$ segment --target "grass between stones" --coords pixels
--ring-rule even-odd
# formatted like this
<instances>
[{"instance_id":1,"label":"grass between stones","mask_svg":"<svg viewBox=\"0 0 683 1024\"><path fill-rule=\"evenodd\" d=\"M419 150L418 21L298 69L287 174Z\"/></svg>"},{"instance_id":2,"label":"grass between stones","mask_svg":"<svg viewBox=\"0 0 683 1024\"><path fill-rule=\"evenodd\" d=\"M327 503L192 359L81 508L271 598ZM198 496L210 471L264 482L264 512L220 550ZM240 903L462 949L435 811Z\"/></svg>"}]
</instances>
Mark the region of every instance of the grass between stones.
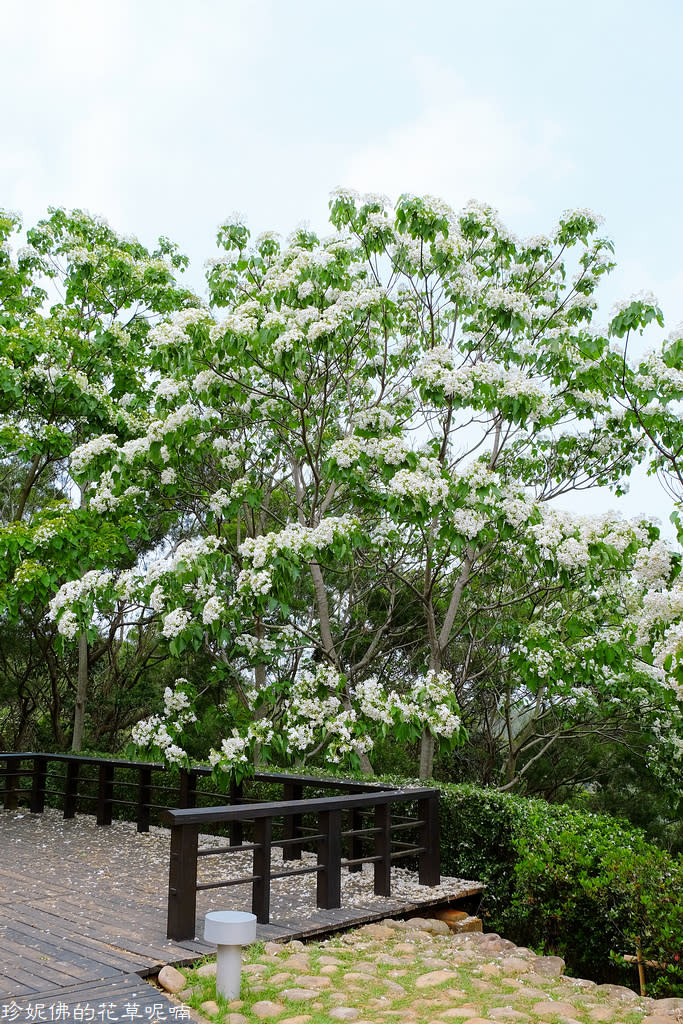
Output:
<instances>
[{"instance_id":1,"label":"grass between stones","mask_svg":"<svg viewBox=\"0 0 683 1024\"><path fill-rule=\"evenodd\" d=\"M417 931L398 931L380 926L371 926L318 943L255 944L244 950L240 1000L229 1001L216 994L214 966L208 961L184 972L188 987L178 995L199 1016L216 1024L255 1024L259 1020L282 1024L330 1024L334 1021L375 1024L394 1020L403 1024L500 1022L504 1024L640 1024L651 1010L632 992L599 987L589 982L558 976L544 976L540 971L553 965L528 950L509 949L493 952L473 936L436 936Z\"/></svg>"}]
</instances>

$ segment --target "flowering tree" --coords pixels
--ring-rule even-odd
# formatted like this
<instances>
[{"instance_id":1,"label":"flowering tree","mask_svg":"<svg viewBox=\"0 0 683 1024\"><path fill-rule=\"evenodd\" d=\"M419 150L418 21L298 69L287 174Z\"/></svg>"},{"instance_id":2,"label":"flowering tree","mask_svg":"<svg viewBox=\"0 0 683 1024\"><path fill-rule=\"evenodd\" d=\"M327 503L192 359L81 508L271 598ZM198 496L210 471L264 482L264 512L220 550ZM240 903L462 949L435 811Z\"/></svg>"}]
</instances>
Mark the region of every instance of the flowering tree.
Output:
<instances>
[{"instance_id":1,"label":"flowering tree","mask_svg":"<svg viewBox=\"0 0 683 1024\"><path fill-rule=\"evenodd\" d=\"M386 731L421 740L420 777L431 775L435 743L453 743L464 736L456 696L472 688L494 648L504 693L495 703L495 717L505 725L516 772L512 706L538 706L530 732L527 712L515 712L528 743L553 709L570 708L571 674L581 659L569 648L580 640L594 700L607 709L616 678L622 693L641 653L627 642L612 673L611 641L622 609L609 576L623 581L657 541L652 529L583 521L555 514L547 503L569 490L620 481L647 451L643 430L614 407L612 384L624 355L591 325L597 282L612 267L612 249L589 210L566 213L552 236L520 241L504 229L490 208L472 204L458 214L436 200L402 196L393 210L384 198L340 192L330 205L334 234L325 240L299 230L284 249L272 234L251 243L244 224L228 222L218 232L222 255L207 270L212 308L186 309L148 334L152 397L129 441L104 433L74 451L70 469L103 515L136 517L151 502L176 511L176 541L156 558L125 572L93 572L62 588L51 606L63 634L72 637L123 598L154 610L173 652L204 646L214 657L215 672L233 683L225 711L229 735L211 759L229 770L255 756L325 753L333 761L349 754L368 766L374 737ZM168 717L137 735L182 759L182 744ZM559 595L588 586L602 596L589 618L572 620L572 598ZM674 692L663 678L653 703ZM515 628L500 628L502 611Z\"/></svg>"},{"instance_id":2,"label":"flowering tree","mask_svg":"<svg viewBox=\"0 0 683 1024\"><path fill-rule=\"evenodd\" d=\"M102 520L96 503L91 506L85 485L79 492L67 469L72 449L104 434L122 440L136 433L135 407L147 403L146 365L141 359L151 320L197 300L176 284L174 275L186 260L165 240L150 254L136 239L119 237L107 224L79 211L56 210L27 233L28 246L13 246L20 224L16 215L0 213L0 333L3 342L0 363L0 458L3 468L4 505L0 534L0 609L6 620L28 633L48 671L48 703L56 741L62 742L62 700L75 701L74 749L79 749L82 740L88 669L106 656L116 661L114 618L110 635L100 633L98 646L88 651L84 633L80 638L77 678L74 686L69 663L54 644L54 627L45 614L48 601L62 582L101 564L133 564L155 530L145 529L138 517ZM122 609L116 609L120 626Z\"/></svg>"}]
</instances>

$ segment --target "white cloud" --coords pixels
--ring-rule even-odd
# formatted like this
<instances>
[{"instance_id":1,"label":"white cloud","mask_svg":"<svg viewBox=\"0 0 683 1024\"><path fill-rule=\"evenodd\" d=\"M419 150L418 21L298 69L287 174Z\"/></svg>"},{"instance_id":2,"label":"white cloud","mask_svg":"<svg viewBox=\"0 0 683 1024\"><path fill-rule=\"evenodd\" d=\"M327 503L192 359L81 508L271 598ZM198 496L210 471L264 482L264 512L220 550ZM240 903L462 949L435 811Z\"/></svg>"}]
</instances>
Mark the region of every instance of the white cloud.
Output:
<instances>
[{"instance_id":1,"label":"white cloud","mask_svg":"<svg viewBox=\"0 0 683 1024\"><path fill-rule=\"evenodd\" d=\"M572 171L572 163L562 146L563 132L558 124L547 121L539 124L506 109L504 103L478 92L456 73L431 61L420 59L413 64L415 86L421 95L421 108L418 115L352 154L340 177L344 184L366 191L371 189L385 192L394 197L405 191L437 194L456 207L473 197L499 207L504 220L532 215L537 210L539 194L556 188Z\"/></svg>"}]
</instances>

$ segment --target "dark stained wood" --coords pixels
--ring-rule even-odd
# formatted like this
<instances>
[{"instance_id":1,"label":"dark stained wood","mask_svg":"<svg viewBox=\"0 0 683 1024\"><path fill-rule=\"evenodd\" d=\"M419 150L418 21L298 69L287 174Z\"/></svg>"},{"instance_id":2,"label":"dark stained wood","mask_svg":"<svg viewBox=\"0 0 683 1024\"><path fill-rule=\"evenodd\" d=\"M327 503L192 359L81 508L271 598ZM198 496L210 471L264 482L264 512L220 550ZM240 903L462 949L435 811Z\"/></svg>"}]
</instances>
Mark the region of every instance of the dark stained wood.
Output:
<instances>
[{"instance_id":1,"label":"dark stained wood","mask_svg":"<svg viewBox=\"0 0 683 1024\"><path fill-rule=\"evenodd\" d=\"M40 992L40 1001L43 1005L42 1020L74 1020L74 1009L80 1014L78 1019L109 1022L139 1020L149 1021L154 1018L162 1023L191 1018L185 1015L187 1011L170 1000L165 993L147 983L135 974L120 975L115 979L91 982L69 987L53 987ZM6 1020L10 1020L17 1013L16 1021L37 1020L36 1012L38 1001L34 994L19 993L11 1000L2 1000L8 1008Z\"/></svg>"},{"instance_id":2,"label":"dark stained wood","mask_svg":"<svg viewBox=\"0 0 683 1024\"><path fill-rule=\"evenodd\" d=\"M255 823L255 841L256 845L253 855L253 872L255 877L252 887L252 902L251 911L256 917L258 923L267 924L270 917L270 890L272 827L272 818L265 817L258 819ZM186 933L177 937L186 937Z\"/></svg>"},{"instance_id":3,"label":"dark stained wood","mask_svg":"<svg viewBox=\"0 0 683 1024\"><path fill-rule=\"evenodd\" d=\"M318 848L317 906L328 910L340 907L341 903L341 810L329 810L319 813L319 830L322 834L323 838Z\"/></svg>"},{"instance_id":4,"label":"dark stained wood","mask_svg":"<svg viewBox=\"0 0 683 1024\"><path fill-rule=\"evenodd\" d=\"M44 810L45 802L45 796L48 762L46 758L41 756L36 756L34 762L31 791L30 800L30 809L32 813L40 813Z\"/></svg>"},{"instance_id":5,"label":"dark stained wood","mask_svg":"<svg viewBox=\"0 0 683 1024\"><path fill-rule=\"evenodd\" d=\"M150 867L147 878L132 877L125 892L116 887L115 873L104 867L94 890L89 851L68 841L68 830L56 830L49 849L36 851L30 842L33 834L31 815L20 820L10 812L0 811L0 847L2 841L3 815L11 814L13 830L25 829L25 841L15 844L11 870L0 868L0 1003L40 994L41 1002L48 988L62 991L81 979L85 988L107 983L111 992L116 989L107 980L155 973L162 963L188 964L215 949L202 941L204 914L212 909L251 909L251 885L241 885L229 890L211 890L198 893L194 933L190 940L166 940L165 865ZM425 911L429 904L443 904L444 897L417 903L391 897L362 906L309 910L304 918L290 904L286 896L271 893L270 924L258 924L257 937L262 940L322 937L336 931L392 916ZM70 879L69 887L58 892L49 866L58 863L61 877ZM454 899L482 892L476 884L453 893ZM98 830L98 859L102 854L106 832ZM140 844L150 841L140 835Z\"/></svg>"},{"instance_id":6,"label":"dark stained wood","mask_svg":"<svg viewBox=\"0 0 683 1024\"><path fill-rule=\"evenodd\" d=\"M167 924L167 936L172 939L187 937L186 920L195 918L196 910L197 859L198 833L198 826L190 826L186 829L174 829L171 834Z\"/></svg>"},{"instance_id":7,"label":"dark stained wood","mask_svg":"<svg viewBox=\"0 0 683 1024\"><path fill-rule=\"evenodd\" d=\"M259 780L282 785L286 803L245 803L241 788L231 787L231 806L196 809L198 779L209 771L198 767L184 774L179 788L159 765L69 755L1 754L6 766L0 772L5 808L0 817L0 1004L22 999L45 1002L66 992L71 1006L99 996L101 1003L144 990L139 977L154 974L163 963L189 964L215 949L202 940L204 915L213 909L254 909L259 919L257 938L279 940L318 937L385 917L425 911L427 907L476 898L483 888L475 883L455 884L452 893L416 902L389 896L391 859L413 847L420 855L420 881L433 885L438 879L438 855L424 856L439 841L436 790L399 790L393 787L260 772ZM201 826L216 814L231 827L230 842L235 846L242 837L242 815L254 830L254 865L255 883L215 889L212 877L197 890L197 836ZM141 833L150 828L150 812L165 798L179 802L186 809L166 812L179 828L171 830L171 871L168 877L163 833L137 837L135 847L107 845L108 828L82 828L72 821L51 825L50 811L37 818L55 787L62 787L61 806L67 820L84 807L96 812L97 825L107 826L123 804L130 808ZM273 819L284 824L286 870L301 849L318 848L318 864L295 869L292 874L317 869L318 909L297 904L281 870L271 874L270 848L280 841L273 838ZM352 869L361 870L360 860L374 861L375 891L383 897L361 906L340 907L340 868L347 843ZM408 844L392 840L390 807L397 802L418 803L418 819L401 819L397 829L413 828ZM171 940L165 936L171 917L170 888L179 896L182 923ZM11 824L12 856L4 856L3 829ZM181 881L192 880L192 903L184 905ZM318 815L318 834L304 821L303 814ZM63 776L48 774L51 762L64 762ZM316 790L315 799L302 799L306 787ZM28 804L33 813L16 813L13 808ZM152 839L157 856L145 860ZM320 798L319 791L346 794ZM154 1002L166 998L153 991ZM95 776L83 774L88 766Z\"/></svg>"}]
</instances>

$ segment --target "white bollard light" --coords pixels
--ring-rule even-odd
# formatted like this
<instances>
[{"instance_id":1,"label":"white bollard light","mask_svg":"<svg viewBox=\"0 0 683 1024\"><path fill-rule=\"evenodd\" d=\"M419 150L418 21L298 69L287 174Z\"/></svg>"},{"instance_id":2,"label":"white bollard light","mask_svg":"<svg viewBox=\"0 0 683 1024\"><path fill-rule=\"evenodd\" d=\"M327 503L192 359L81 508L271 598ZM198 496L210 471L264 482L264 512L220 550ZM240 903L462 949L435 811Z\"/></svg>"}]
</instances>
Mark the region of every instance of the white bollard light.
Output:
<instances>
[{"instance_id":1,"label":"white bollard light","mask_svg":"<svg viewBox=\"0 0 683 1024\"><path fill-rule=\"evenodd\" d=\"M235 911L215 911L206 914L204 936L206 942L217 943L216 991L230 1000L239 998L241 981L241 946L254 942L256 937L256 916L250 913Z\"/></svg>"}]
</instances>

